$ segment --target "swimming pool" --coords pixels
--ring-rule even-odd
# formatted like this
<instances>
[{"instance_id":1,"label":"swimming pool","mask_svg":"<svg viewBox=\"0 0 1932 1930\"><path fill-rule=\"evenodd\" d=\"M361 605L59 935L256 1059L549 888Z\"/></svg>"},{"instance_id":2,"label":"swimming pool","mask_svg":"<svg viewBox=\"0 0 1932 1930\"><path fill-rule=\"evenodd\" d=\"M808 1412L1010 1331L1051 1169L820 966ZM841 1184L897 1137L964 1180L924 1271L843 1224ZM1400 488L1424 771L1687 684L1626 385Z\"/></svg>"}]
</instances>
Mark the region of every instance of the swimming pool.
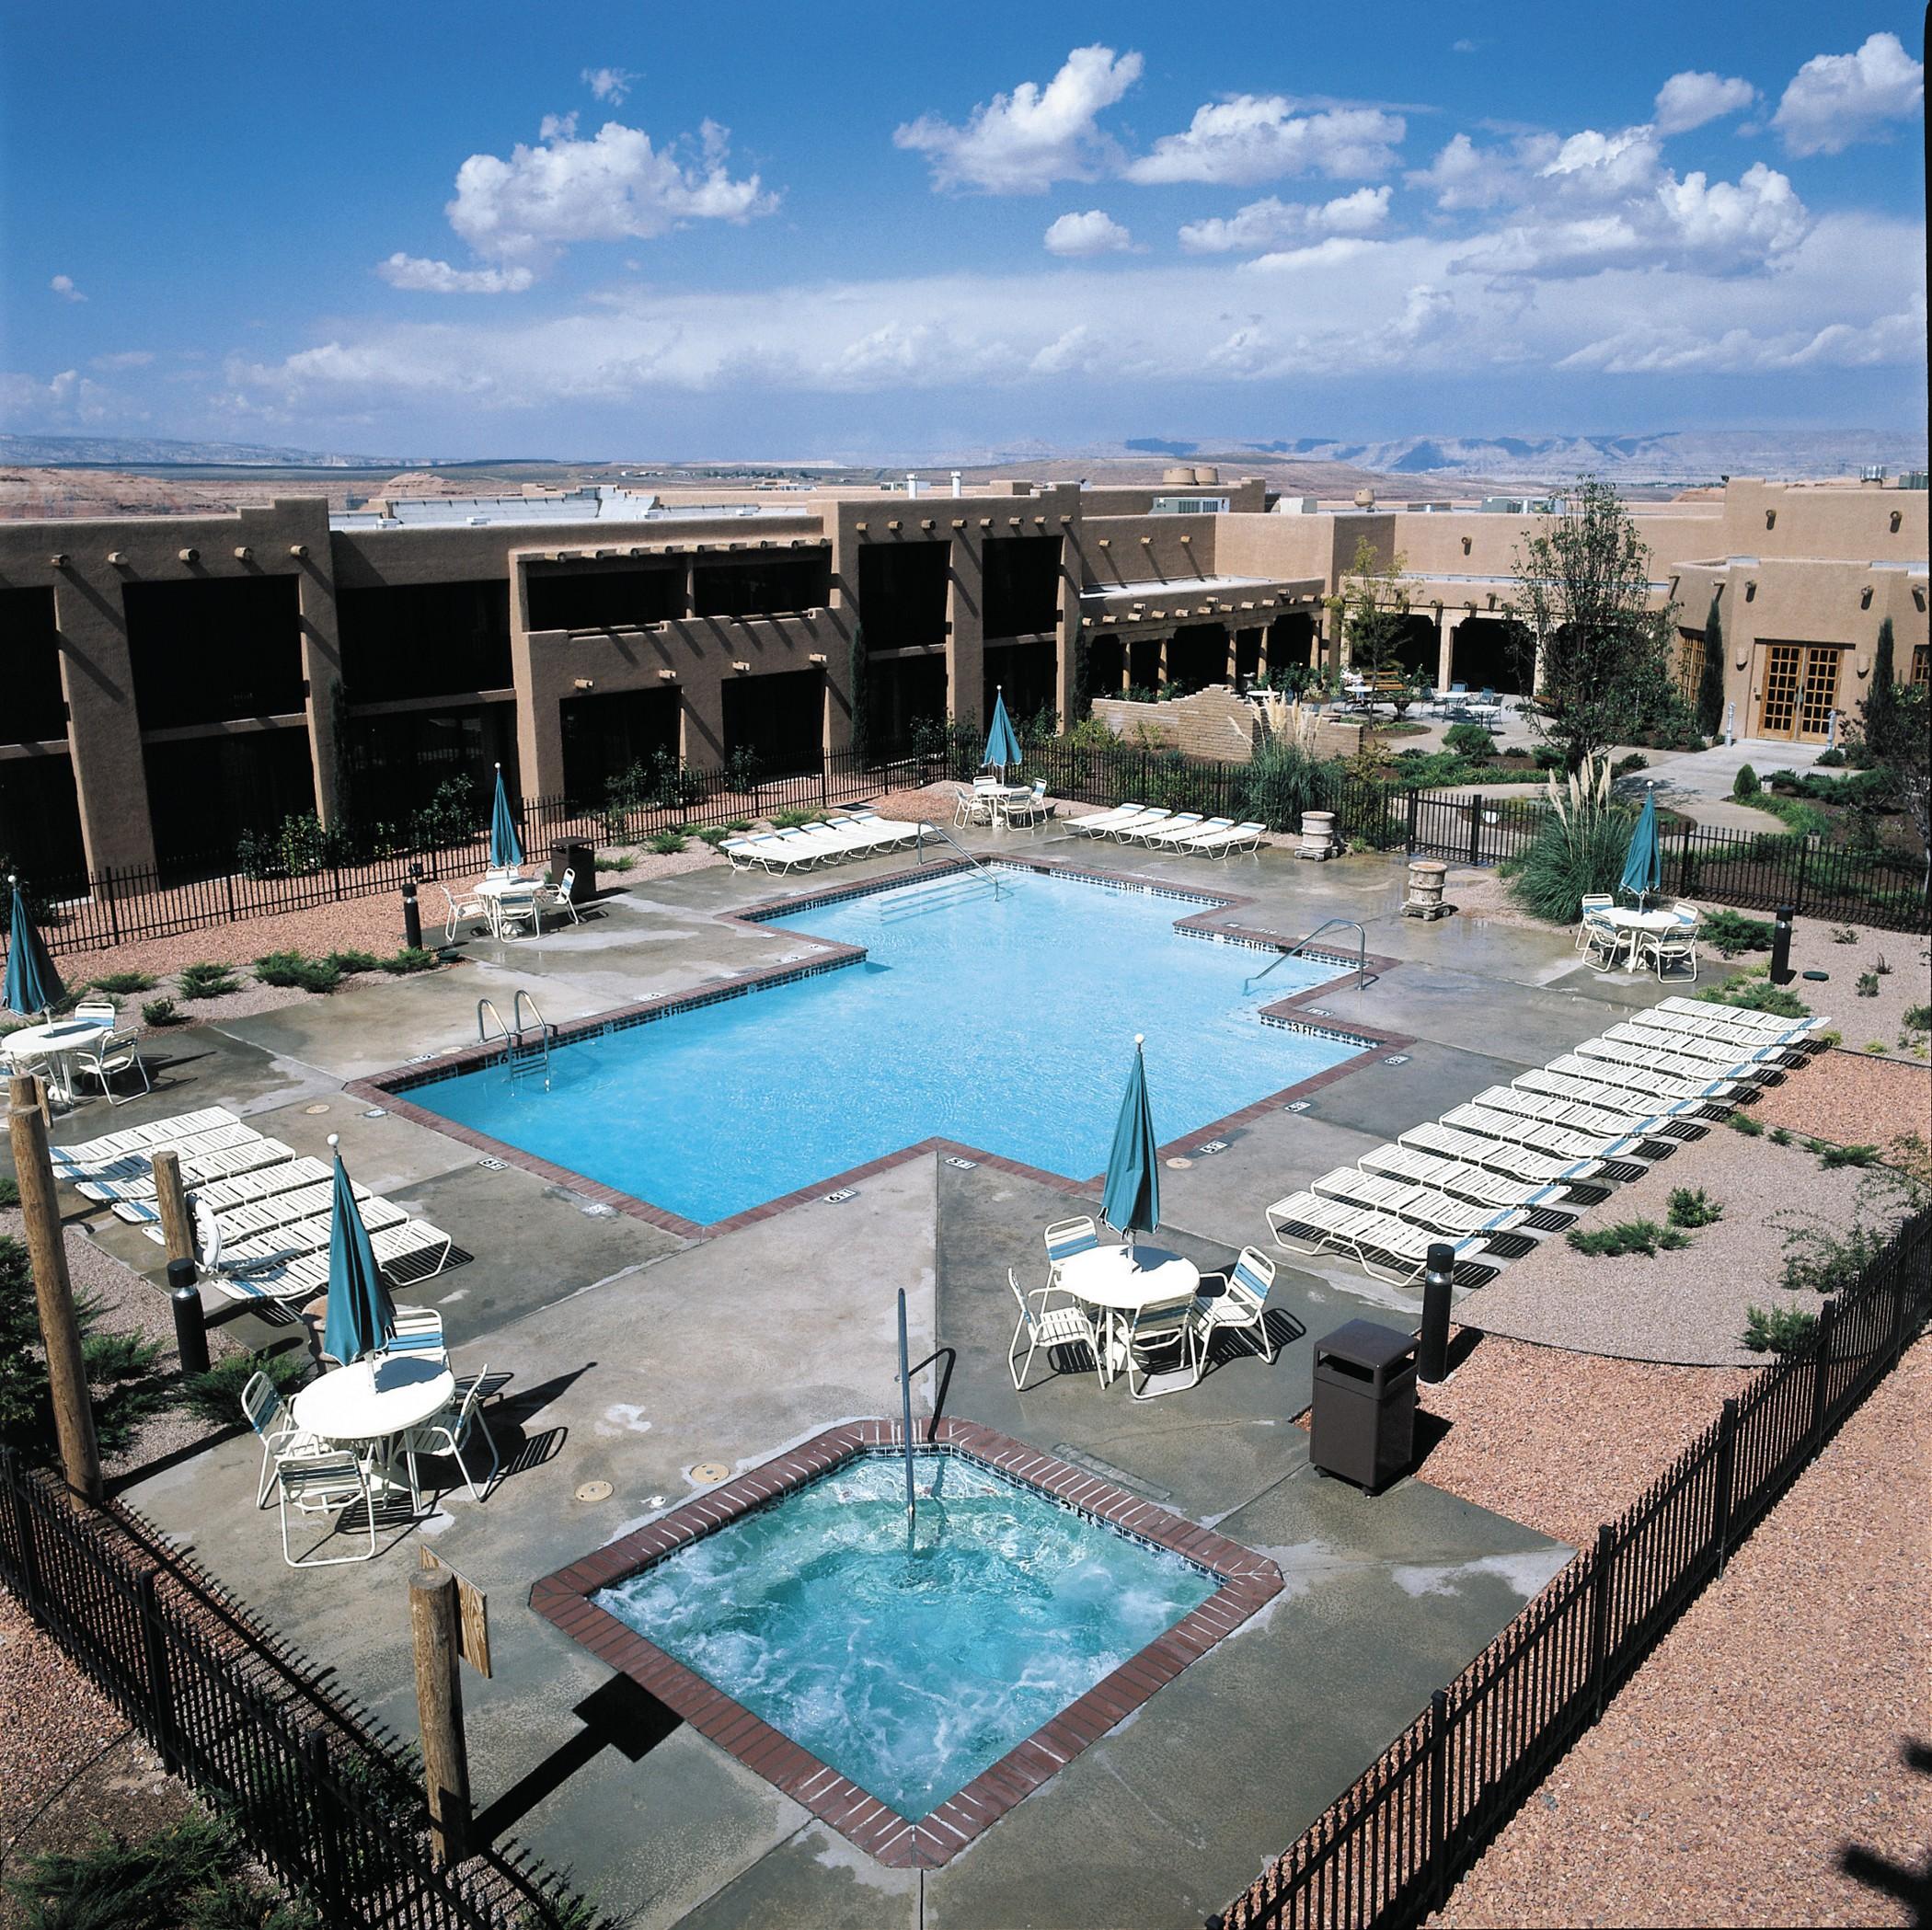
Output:
<instances>
[{"instance_id":1,"label":"swimming pool","mask_svg":"<svg viewBox=\"0 0 1932 1930\"><path fill-rule=\"evenodd\" d=\"M500 1064L408 1086L408 1098L426 1110L704 1225L937 1136L1084 1180L1102 1171L1136 1032L1143 1033L1156 1130L1165 1144L1353 1056L1351 1041L1263 1024L1258 1009L1336 976L1336 963L1286 957L1251 991L1243 984L1271 955L1177 933L1174 922L1204 906L1149 891L1001 867L995 893L985 877L958 874L814 904L765 920L772 927L866 948L865 960L572 1040L553 1051L550 1079L514 1078Z\"/></svg>"}]
</instances>

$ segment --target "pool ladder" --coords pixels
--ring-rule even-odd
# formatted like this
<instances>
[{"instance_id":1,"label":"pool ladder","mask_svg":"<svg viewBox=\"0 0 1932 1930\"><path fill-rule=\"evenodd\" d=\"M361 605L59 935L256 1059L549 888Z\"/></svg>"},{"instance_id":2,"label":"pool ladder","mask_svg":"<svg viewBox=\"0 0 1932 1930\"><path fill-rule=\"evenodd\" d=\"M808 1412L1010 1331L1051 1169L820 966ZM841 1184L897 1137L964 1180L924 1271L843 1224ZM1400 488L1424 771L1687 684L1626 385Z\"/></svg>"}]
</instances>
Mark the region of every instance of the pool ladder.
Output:
<instances>
[{"instance_id":1,"label":"pool ladder","mask_svg":"<svg viewBox=\"0 0 1932 1930\"><path fill-rule=\"evenodd\" d=\"M1304 938L1284 948L1259 972L1244 981L1243 992L1250 990L1287 959L1302 953L1325 932L1332 928L1354 929L1358 936L1356 973L1358 990L1365 989L1365 927L1357 921L1336 917L1328 919Z\"/></svg>"},{"instance_id":2,"label":"pool ladder","mask_svg":"<svg viewBox=\"0 0 1932 1930\"><path fill-rule=\"evenodd\" d=\"M542 1073L547 1080L554 1029L544 1017L526 988L518 987L513 997L512 1024L506 1025L492 1000L487 996L477 999L478 1040L487 1044L494 1038L501 1038L505 1048L505 1059L512 1079L532 1073ZM526 1006L529 1015L527 1024L524 1016Z\"/></svg>"},{"instance_id":3,"label":"pool ladder","mask_svg":"<svg viewBox=\"0 0 1932 1930\"><path fill-rule=\"evenodd\" d=\"M922 822L919 827L916 846L918 860L922 867L926 862L926 840L929 836L949 848L971 868L971 872L990 885L996 899L1001 895L1001 885L993 868L983 860L940 826L928 822Z\"/></svg>"}]
</instances>

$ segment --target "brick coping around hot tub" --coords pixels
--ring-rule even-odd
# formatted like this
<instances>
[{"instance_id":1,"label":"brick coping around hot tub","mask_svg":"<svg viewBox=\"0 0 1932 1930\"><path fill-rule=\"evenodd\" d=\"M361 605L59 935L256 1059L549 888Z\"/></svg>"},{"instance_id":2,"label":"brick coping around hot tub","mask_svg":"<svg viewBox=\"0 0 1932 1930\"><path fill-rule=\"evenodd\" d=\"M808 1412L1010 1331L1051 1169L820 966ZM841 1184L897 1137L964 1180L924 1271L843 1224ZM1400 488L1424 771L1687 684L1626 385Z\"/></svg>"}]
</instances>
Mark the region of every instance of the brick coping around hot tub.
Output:
<instances>
[{"instance_id":1,"label":"brick coping around hot tub","mask_svg":"<svg viewBox=\"0 0 1932 1930\"><path fill-rule=\"evenodd\" d=\"M893 1449L903 1442L898 1422L868 1419L836 1426L533 1584L529 1606L878 1862L894 1867L937 1868L1266 1604L1283 1586L1277 1565L1249 1549L1100 1478L974 1422L943 1418L915 1445L957 1453L1128 1536L1175 1553L1216 1579L1215 1592L923 1818L909 1821L589 1599L679 1548L855 1458Z\"/></svg>"},{"instance_id":2,"label":"brick coping around hot tub","mask_svg":"<svg viewBox=\"0 0 1932 1930\"><path fill-rule=\"evenodd\" d=\"M1100 1176L1080 1180L940 1137L930 1137L711 1223L697 1223L414 1103L408 1092L478 1070L501 1057L502 1046L472 1044L347 1082L344 1093L418 1123L599 1204L687 1240L705 1239L751 1225L930 1153L972 1159L1079 1197L1099 1191ZM1260 1022L1352 1044L1356 1055L1190 1132L1157 1149L1163 1159L1215 1141L1353 1072L1374 1055L1403 1051L1416 1041L1411 1036L1359 1025L1322 1024L1303 1009L1332 993L1332 984L1318 984L1256 1009ZM812 957L745 971L724 981L612 1008L553 1027L553 1043L559 1045L650 1022L859 963L867 949L800 932L799 940L818 948ZM1256 902L1239 894L1172 884L1169 880L1085 869L1055 860L1013 856L993 858L989 864L1196 903L1202 909L1174 922L1177 934L1284 955L1294 947L1269 929L1208 920ZM718 915L719 923L762 929L768 920L972 869L971 860L956 859L792 897L766 901ZM1363 954L1363 970L1378 976L1401 962L1386 955ZM1303 956L1351 967L1353 959L1318 948Z\"/></svg>"}]
</instances>

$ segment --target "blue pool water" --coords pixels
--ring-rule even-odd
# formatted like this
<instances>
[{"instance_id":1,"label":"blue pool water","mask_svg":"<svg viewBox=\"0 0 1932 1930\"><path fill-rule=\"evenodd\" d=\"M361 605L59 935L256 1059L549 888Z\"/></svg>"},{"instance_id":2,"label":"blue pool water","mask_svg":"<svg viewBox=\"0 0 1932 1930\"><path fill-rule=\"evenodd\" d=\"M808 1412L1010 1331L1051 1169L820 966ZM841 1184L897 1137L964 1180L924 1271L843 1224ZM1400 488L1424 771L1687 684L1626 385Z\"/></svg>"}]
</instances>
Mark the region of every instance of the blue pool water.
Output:
<instances>
[{"instance_id":1,"label":"blue pool water","mask_svg":"<svg viewBox=\"0 0 1932 1930\"><path fill-rule=\"evenodd\" d=\"M1335 975L1334 965L1286 958L1252 994L1242 983L1275 955L1177 935L1173 923L1194 908L1174 900L1013 869L1001 872L999 890L952 877L806 909L770 923L776 928L868 948L867 961L560 1047L548 1085L494 1067L412 1088L409 1097L428 1109L700 1223L714 1222L937 1134L1083 1180L1103 1171L1136 1034L1143 1032L1156 1131L1163 1144L1351 1056L1348 1044L1260 1024L1256 1009Z\"/></svg>"},{"instance_id":2,"label":"blue pool water","mask_svg":"<svg viewBox=\"0 0 1932 1930\"><path fill-rule=\"evenodd\" d=\"M1181 1558L1098 1524L975 1463L949 1455L914 1454L917 1526L908 1537L902 1460L889 1455L852 1461L593 1597L599 1605L909 1821L923 1817L1214 1592L1213 1578Z\"/></svg>"}]
</instances>

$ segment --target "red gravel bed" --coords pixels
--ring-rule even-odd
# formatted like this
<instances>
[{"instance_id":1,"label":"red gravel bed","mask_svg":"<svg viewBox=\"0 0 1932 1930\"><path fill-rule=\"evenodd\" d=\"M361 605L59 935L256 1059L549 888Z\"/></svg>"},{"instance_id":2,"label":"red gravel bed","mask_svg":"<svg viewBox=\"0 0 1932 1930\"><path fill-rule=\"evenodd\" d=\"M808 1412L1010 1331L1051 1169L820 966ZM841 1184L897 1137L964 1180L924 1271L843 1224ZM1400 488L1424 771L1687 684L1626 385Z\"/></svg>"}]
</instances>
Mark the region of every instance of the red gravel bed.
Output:
<instances>
[{"instance_id":1,"label":"red gravel bed","mask_svg":"<svg viewBox=\"0 0 1932 1930\"><path fill-rule=\"evenodd\" d=\"M1835 1143L1869 1143L1888 1152L1896 1138L1908 1133L1932 1139L1932 1070L1840 1050L1817 1054L1782 1084L1766 1090L1756 1110L1766 1125L1782 1127Z\"/></svg>"},{"instance_id":2,"label":"red gravel bed","mask_svg":"<svg viewBox=\"0 0 1932 1930\"><path fill-rule=\"evenodd\" d=\"M1443 1926L1863 1924L1909 1924L1915 1915L1893 1893L1856 1880L1839 1867L1847 1848L1874 1855L1922 1882L1932 1830L1932 1778L1905 1766L1903 1746L1932 1737L1932 1540L1924 1522L1924 1471L1932 1462L1932 1340L1921 1340L1863 1405L1630 1681L1505 1828L1434 1921Z\"/></svg>"}]
</instances>

